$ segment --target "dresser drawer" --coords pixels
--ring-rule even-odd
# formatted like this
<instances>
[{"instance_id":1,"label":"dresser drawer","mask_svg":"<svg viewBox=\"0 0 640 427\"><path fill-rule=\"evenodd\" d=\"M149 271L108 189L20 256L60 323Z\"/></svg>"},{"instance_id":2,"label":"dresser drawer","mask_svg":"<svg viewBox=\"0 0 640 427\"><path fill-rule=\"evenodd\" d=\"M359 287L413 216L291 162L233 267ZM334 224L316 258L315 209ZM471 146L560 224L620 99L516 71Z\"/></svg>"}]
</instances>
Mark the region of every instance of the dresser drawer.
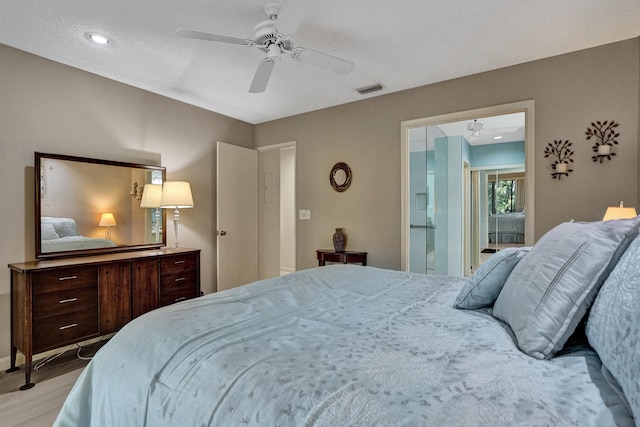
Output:
<instances>
[{"instance_id":1,"label":"dresser drawer","mask_svg":"<svg viewBox=\"0 0 640 427\"><path fill-rule=\"evenodd\" d=\"M164 306L170 304L199 296L199 254L195 253L189 254L181 254L163 257L160 261L160 305Z\"/></svg>"},{"instance_id":2,"label":"dresser drawer","mask_svg":"<svg viewBox=\"0 0 640 427\"><path fill-rule=\"evenodd\" d=\"M176 271L164 274L161 275L160 284L161 290L170 290L179 287L184 287L192 285L196 285L197 281L197 271L193 270L186 271Z\"/></svg>"},{"instance_id":3,"label":"dresser drawer","mask_svg":"<svg viewBox=\"0 0 640 427\"><path fill-rule=\"evenodd\" d=\"M192 285L176 287L169 289L162 288L161 292L160 303L162 307L163 306L171 304L182 301L188 299L194 298L199 296L197 285L194 282Z\"/></svg>"},{"instance_id":4,"label":"dresser drawer","mask_svg":"<svg viewBox=\"0 0 640 427\"><path fill-rule=\"evenodd\" d=\"M195 271L198 266L198 254L181 254L178 255L162 257L160 261L160 266L161 276L170 275L183 271Z\"/></svg>"},{"instance_id":5,"label":"dresser drawer","mask_svg":"<svg viewBox=\"0 0 640 427\"><path fill-rule=\"evenodd\" d=\"M63 289L57 291L44 293L33 299L33 319L39 319L66 314L70 314L90 309L96 310L98 303L98 296L96 287L83 287L79 288Z\"/></svg>"},{"instance_id":6,"label":"dresser drawer","mask_svg":"<svg viewBox=\"0 0 640 427\"><path fill-rule=\"evenodd\" d=\"M33 322L33 345L35 353L62 346L69 343L73 343L98 333L98 313L94 308L74 313L61 315L35 320Z\"/></svg>"},{"instance_id":7,"label":"dresser drawer","mask_svg":"<svg viewBox=\"0 0 640 427\"><path fill-rule=\"evenodd\" d=\"M161 277L160 290L160 299L161 305L164 305L176 302L176 299L182 300L198 296L197 271L192 270L190 271L179 271L166 274Z\"/></svg>"},{"instance_id":8,"label":"dresser drawer","mask_svg":"<svg viewBox=\"0 0 640 427\"><path fill-rule=\"evenodd\" d=\"M95 266L86 266L84 267L73 267L50 270L34 273L32 277L33 294L36 295L68 289L91 286L97 287L98 281L98 268Z\"/></svg>"}]
</instances>

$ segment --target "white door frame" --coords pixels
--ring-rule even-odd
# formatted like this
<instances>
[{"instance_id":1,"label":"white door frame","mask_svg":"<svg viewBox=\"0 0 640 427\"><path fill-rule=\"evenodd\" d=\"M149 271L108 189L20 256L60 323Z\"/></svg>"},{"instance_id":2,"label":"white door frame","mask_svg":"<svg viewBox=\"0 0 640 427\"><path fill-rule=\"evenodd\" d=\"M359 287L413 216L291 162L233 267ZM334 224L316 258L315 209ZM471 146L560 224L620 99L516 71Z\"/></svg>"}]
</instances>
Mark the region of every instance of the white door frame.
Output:
<instances>
[{"instance_id":1,"label":"white door frame","mask_svg":"<svg viewBox=\"0 0 640 427\"><path fill-rule=\"evenodd\" d=\"M409 187L409 132L411 128L429 126L458 121L472 120L478 117L494 116L520 112L525 112L525 180L526 184L525 217L525 245L529 246L533 244L535 226L534 222L535 205L535 158L535 100L527 100L518 102L446 114L435 116L409 120L401 122L401 269L409 272L409 256L410 210L408 204L410 200Z\"/></svg>"}]
</instances>

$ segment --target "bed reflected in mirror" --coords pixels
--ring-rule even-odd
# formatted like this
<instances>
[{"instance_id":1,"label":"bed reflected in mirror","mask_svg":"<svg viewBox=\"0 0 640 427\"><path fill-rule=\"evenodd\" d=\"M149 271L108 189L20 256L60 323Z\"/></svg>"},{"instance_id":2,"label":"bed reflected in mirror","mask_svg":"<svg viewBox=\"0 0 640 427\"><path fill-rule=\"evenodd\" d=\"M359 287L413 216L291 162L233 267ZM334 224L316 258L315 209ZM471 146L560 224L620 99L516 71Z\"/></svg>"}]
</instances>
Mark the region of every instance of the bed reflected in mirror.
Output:
<instances>
[{"instance_id":1,"label":"bed reflected in mirror","mask_svg":"<svg viewBox=\"0 0 640 427\"><path fill-rule=\"evenodd\" d=\"M158 247L166 245L164 233L165 216L156 217L157 209L141 206L145 186L151 184L161 185L165 177L165 167L51 154L36 153L36 201L35 218L36 258L50 258Z\"/></svg>"}]
</instances>

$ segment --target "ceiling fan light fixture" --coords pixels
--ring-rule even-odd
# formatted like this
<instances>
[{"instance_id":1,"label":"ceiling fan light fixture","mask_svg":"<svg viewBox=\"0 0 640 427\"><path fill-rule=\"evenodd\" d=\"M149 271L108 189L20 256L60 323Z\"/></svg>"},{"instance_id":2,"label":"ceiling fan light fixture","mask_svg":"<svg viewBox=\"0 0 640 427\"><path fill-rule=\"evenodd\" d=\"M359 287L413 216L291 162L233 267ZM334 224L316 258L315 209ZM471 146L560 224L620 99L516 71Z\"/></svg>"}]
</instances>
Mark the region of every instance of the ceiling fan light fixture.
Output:
<instances>
[{"instance_id":1,"label":"ceiling fan light fixture","mask_svg":"<svg viewBox=\"0 0 640 427\"><path fill-rule=\"evenodd\" d=\"M267 55L268 59L272 61L279 61L281 56L281 49L279 45L274 43L268 46L268 50Z\"/></svg>"}]
</instances>

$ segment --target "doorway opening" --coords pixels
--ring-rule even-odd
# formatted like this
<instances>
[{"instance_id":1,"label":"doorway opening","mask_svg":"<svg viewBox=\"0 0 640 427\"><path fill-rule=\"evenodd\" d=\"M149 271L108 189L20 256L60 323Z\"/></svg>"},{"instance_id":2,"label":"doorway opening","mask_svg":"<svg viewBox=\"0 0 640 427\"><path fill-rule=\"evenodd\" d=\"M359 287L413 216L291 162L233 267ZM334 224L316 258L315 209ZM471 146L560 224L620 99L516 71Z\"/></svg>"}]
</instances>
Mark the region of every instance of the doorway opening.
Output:
<instances>
[{"instance_id":1,"label":"doorway opening","mask_svg":"<svg viewBox=\"0 0 640 427\"><path fill-rule=\"evenodd\" d=\"M289 142L259 148L259 218L259 278L262 279L284 275L296 271L296 142Z\"/></svg>"},{"instance_id":2,"label":"doorway opening","mask_svg":"<svg viewBox=\"0 0 640 427\"><path fill-rule=\"evenodd\" d=\"M494 239L494 247L507 243L514 245L532 244L534 236L534 141L534 100L402 122L402 155L401 159L402 181L402 237L401 259L403 270L422 273L461 276L470 275L480 263L482 250L490 248L490 243ZM500 212L490 208L490 195L492 204L502 209L502 214L517 214L522 217L521 230L508 234L505 230L507 220L496 217Z\"/></svg>"}]
</instances>

